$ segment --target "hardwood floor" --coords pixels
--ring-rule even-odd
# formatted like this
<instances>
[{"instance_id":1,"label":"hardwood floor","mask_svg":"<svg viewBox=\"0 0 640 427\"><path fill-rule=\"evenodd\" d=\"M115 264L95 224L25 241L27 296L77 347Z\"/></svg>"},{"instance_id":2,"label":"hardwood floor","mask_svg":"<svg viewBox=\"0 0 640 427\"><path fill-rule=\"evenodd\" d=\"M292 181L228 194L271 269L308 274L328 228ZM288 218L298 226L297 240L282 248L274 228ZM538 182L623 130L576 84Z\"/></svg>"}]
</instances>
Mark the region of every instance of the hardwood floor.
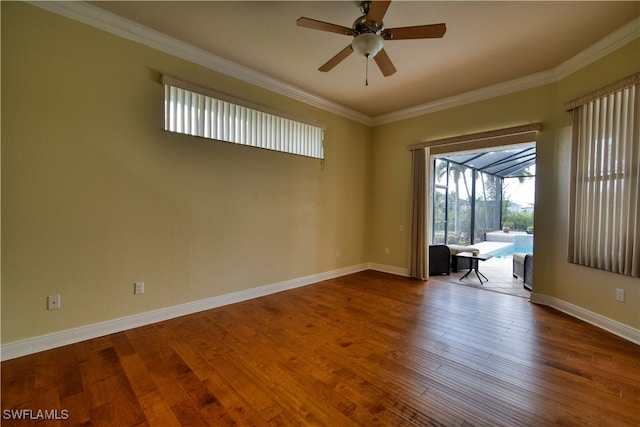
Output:
<instances>
[{"instance_id":1,"label":"hardwood floor","mask_svg":"<svg viewBox=\"0 0 640 427\"><path fill-rule=\"evenodd\" d=\"M372 271L368 271L119 333L12 360L2 363L2 425L191 426L255 425L260 426L376 426L448 426L473 425L510 426L585 425L640 426L640 347L592 326L548 308L532 305L525 299L437 281L423 282ZM58 410L57 415L69 419L46 422L10 420L8 410L30 409L34 418L40 410Z\"/></svg>"}]
</instances>

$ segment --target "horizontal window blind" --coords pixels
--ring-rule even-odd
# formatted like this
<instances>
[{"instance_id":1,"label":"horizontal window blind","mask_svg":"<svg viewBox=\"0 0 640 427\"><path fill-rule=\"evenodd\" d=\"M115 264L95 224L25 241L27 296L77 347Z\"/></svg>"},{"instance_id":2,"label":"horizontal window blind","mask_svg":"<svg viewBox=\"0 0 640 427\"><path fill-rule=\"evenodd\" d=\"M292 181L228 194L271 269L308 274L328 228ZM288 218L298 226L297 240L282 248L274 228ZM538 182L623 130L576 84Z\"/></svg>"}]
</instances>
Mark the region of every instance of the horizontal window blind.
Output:
<instances>
[{"instance_id":1,"label":"horizontal window blind","mask_svg":"<svg viewBox=\"0 0 640 427\"><path fill-rule=\"evenodd\" d=\"M273 109L200 87L163 75L162 82L165 87L165 130L190 135L310 157L324 159L323 145L325 125L284 112L279 112Z\"/></svg>"}]
</instances>

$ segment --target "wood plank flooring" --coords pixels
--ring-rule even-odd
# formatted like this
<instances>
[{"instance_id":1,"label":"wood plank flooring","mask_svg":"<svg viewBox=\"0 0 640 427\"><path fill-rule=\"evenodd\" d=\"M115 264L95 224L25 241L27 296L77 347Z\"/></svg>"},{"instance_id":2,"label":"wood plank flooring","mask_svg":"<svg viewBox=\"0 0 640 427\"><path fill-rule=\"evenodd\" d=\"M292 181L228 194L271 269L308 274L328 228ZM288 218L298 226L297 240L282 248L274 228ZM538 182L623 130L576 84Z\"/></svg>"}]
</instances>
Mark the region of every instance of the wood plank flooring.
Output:
<instances>
[{"instance_id":1,"label":"wood plank flooring","mask_svg":"<svg viewBox=\"0 0 640 427\"><path fill-rule=\"evenodd\" d=\"M2 362L2 425L187 426L518 426L575 425L640 426L640 347L592 326L548 308L532 305L525 299L432 280L423 282L372 271L368 271L119 333L12 360ZM69 418L51 421L10 419L11 410L28 410L36 418L39 410L56 410Z\"/></svg>"}]
</instances>

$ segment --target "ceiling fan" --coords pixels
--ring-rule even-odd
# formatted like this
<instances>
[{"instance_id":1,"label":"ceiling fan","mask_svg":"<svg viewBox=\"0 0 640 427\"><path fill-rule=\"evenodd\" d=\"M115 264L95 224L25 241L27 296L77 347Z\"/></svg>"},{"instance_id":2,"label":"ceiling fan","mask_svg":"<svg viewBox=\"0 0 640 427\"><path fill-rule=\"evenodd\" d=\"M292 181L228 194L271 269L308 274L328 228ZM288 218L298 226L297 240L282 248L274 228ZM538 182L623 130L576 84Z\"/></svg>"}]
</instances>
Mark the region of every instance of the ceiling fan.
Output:
<instances>
[{"instance_id":1,"label":"ceiling fan","mask_svg":"<svg viewBox=\"0 0 640 427\"><path fill-rule=\"evenodd\" d=\"M373 1L362 1L361 6L362 16L356 19L351 28L303 17L297 19L297 25L303 27L351 36L355 37L351 43L318 69L322 72L328 72L350 55L354 51L368 58L373 56L384 77L394 74L397 70L384 49L384 41L414 39L442 38L447 29L445 23L384 29L383 18L391 2L392 1Z\"/></svg>"}]
</instances>

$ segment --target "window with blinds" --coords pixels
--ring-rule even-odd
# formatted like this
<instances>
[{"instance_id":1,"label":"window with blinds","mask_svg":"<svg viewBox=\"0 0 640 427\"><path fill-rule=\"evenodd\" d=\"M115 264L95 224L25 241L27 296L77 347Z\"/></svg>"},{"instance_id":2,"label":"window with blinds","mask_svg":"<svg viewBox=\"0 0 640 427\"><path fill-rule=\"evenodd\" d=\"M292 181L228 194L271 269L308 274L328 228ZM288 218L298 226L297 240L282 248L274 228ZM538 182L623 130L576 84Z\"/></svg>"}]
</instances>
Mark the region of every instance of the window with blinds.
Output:
<instances>
[{"instance_id":1,"label":"window with blinds","mask_svg":"<svg viewBox=\"0 0 640 427\"><path fill-rule=\"evenodd\" d=\"M640 98L638 92L640 81L640 73L578 100L565 108L573 110L574 118L573 133L573 175L575 180L572 186L569 262L640 278Z\"/></svg>"},{"instance_id":2,"label":"window with blinds","mask_svg":"<svg viewBox=\"0 0 640 427\"><path fill-rule=\"evenodd\" d=\"M288 153L320 159L324 159L323 143L324 131L327 125L247 101L239 99L163 75L162 79L165 89L165 130L173 132Z\"/></svg>"}]
</instances>

